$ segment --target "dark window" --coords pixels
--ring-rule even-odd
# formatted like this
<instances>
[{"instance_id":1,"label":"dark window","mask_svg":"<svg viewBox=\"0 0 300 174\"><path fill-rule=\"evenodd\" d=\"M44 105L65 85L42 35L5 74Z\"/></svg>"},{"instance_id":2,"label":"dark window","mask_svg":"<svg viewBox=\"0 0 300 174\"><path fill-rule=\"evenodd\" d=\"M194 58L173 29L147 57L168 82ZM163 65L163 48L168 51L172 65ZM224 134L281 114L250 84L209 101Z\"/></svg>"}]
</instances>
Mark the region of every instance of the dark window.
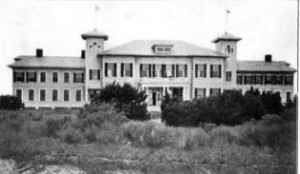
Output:
<instances>
[{"instance_id":1,"label":"dark window","mask_svg":"<svg viewBox=\"0 0 300 174\"><path fill-rule=\"evenodd\" d=\"M293 76L291 75L287 76L285 76L285 85L293 85Z\"/></svg>"},{"instance_id":2,"label":"dark window","mask_svg":"<svg viewBox=\"0 0 300 174\"><path fill-rule=\"evenodd\" d=\"M283 76L279 75L277 75L275 79L275 84L280 85L284 84L283 83Z\"/></svg>"},{"instance_id":3,"label":"dark window","mask_svg":"<svg viewBox=\"0 0 300 174\"><path fill-rule=\"evenodd\" d=\"M204 88L195 88L195 98L205 98L206 96L206 89Z\"/></svg>"},{"instance_id":4,"label":"dark window","mask_svg":"<svg viewBox=\"0 0 300 174\"><path fill-rule=\"evenodd\" d=\"M64 101L69 101L69 90L64 90Z\"/></svg>"},{"instance_id":5,"label":"dark window","mask_svg":"<svg viewBox=\"0 0 300 174\"><path fill-rule=\"evenodd\" d=\"M46 101L46 90L42 89L41 91L40 89L40 101Z\"/></svg>"},{"instance_id":6,"label":"dark window","mask_svg":"<svg viewBox=\"0 0 300 174\"><path fill-rule=\"evenodd\" d=\"M237 80L237 84L243 84L243 75L237 75L237 79L235 80Z\"/></svg>"},{"instance_id":7,"label":"dark window","mask_svg":"<svg viewBox=\"0 0 300 174\"><path fill-rule=\"evenodd\" d=\"M35 72L27 72L26 76L27 74L27 82L36 82L37 80L37 73Z\"/></svg>"},{"instance_id":8,"label":"dark window","mask_svg":"<svg viewBox=\"0 0 300 174\"><path fill-rule=\"evenodd\" d=\"M140 77L150 77L151 72L149 71L151 71L150 68L151 65L149 64L140 64Z\"/></svg>"},{"instance_id":9,"label":"dark window","mask_svg":"<svg viewBox=\"0 0 300 174\"><path fill-rule=\"evenodd\" d=\"M70 81L70 74L67 72L65 72L64 75L64 81L65 83L69 83Z\"/></svg>"},{"instance_id":10,"label":"dark window","mask_svg":"<svg viewBox=\"0 0 300 174\"><path fill-rule=\"evenodd\" d=\"M180 65L176 65L176 77L187 77L187 65L183 64L178 64Z\"/></svg>"},{"instance_id":11,"label":"dark window","mask_svg":"<svg viewBox=\"0 0 300 174\"><path fill-rule=\"evenodd\" d=\"M23 72L14 72L13 74L13 78L14 82L24 82L25 80L25 73Z\"/></svg>"},{"instance_id":12,"label":"dark window","mask_svg":"<svg viewBox=\"0 0 300 174\"><path fill-rule=\"evenodd\" d=\"M244 78L244 84L253 84L253 76L251 75L245 75Z\"/></svg>"},{"instance_id":13,"label":"dark window","mask_svg":"<svg viewBox=\"0 0 300 174\"><path fill-rule=\"evenodd\" d=\"M289 100L291 100L291 92L287 92L286 94L286 98L287 102Z\"/></svg>"},{"instance_id":14,"label":"dark window","mask_svg":"<svg viewBox=\"0 0 300 174\"><path fill-rule=\"evenodd\" d=\"M216 78L214 77L221 78L221 65L211 65L211 78Z\"/></svg>"},{"instance_id":15,"label":"dark window","mask_svg":"<svg viewBox=\"0 0 300 174\"><path fill-rule=\"evenodd\" d=\"M254 78L254 84L263 84L263 76L261 75L255 75Z\"/></svg>"},{"instance_id":16,"label":"dark window","mask_svg":"<svg viewBox=\"0 0 300 174\"><path fill-rule=\"evenodd\" d=\"M53 101L57 101L58 99L58 90L52 90L52 99Z\"/></svg>"},{"instance_id":17,"label":"dark window","mask_svg":"<svg viewBox=\"0 0 300 174\"><path fill-rule=\"evenodd\" d=\"M17 89L16 92L16 97L21 100L22 100L22 90L21 89Z\"/></svg>"},{"instance_id":18,"label":"dark window","mask_svg":"<svg viewBox=\"0 0 300 174\"><path fill-rule=\"evenodd\" d=\"M266 75L265 78L265 84L272 84L272 76L270 75Z\"/></svg>"},{"instance_id":19,"label":"dark window","mask_svg":"<svg viewBox=\"0 0 300 174\"><path fill-rule=\"evenodd\" d=\"M198 77L206 77L206 64L196 64L196 68L195 72L196 72L195 76Z\"/></svg>"},{"instance_id":20,"label":"dark window","mask_svg":"<svg viewBox=\"0 0 300 174\"><path fill-rule=\"evenodd\" d=\"M34 90L30 89L29 91L28 98L29 96L29 101L34 101Z\"/></svg>"},{"instance_id":21,"label":"dark window","mask_svg":"<svg viewBox=\"0 0 300 174\"><path fill-rule=\"evenodd\" d=\"M54 71L52 79L54 83L58 82L58 74L59 73L55 72Z\"/></svg>"},{"instance_id":22,"label":"dark window","mask_svg":"<svg viewBox=\"0 0 300 174\"><path fill-rule=\"evenodd\" d=\"M133 75L133 68L132 63L121 63L121 77L132 77Z\"/></svg>"},{"instance_id":23,"label":"dark window","mask_svg":"<svg viewBox=\"0 0 300 174\"><path fill-rule=\"evenodd\" d=\"M81 101L81 90L76 90L76 101Z\"/></svg>"},{"instance_id":24,"label":"dark window","mask_svg":"<svg viewBox=\"0 0 300 174\"><path fill-rule=\"evenodd\" d=\"M232 72L231 71L227 71L226 74L226 81L231 81L232 77Z\"/></svg>"},{"instance_id":25,"label":"dark window","mask_svg":"<svg viewBox=\"0 0 300 174\"><path fill-rule=\"evenodd\" d=\"M211 88L210 91L210 96L216 96L220 94L221 93L221 89L219 88Z\"/></svg>"},{"instance_id":26,"label":"dark window","mask_svg":"<svg viewBox=\"0 0 300 174\"><path fill-rule=\"evenodd\" d=\"M84 73L78 72L76 73L74 73L74 83L83 83L84 81Z\"/></svg>"},{"instance_id":27,"label":"dark window","mask_svg":"<svg viewBox=\"0 0 300 174\"><path fill-rule=\"evenodd\" d=\"M40 82L46 82L46 73L45 72L41 72L40 75Z\"/></svg>"},{"instance_id":28,"label":"dark window","mask_svg":"<svg viewBox=\"0 0 300 174\"><path fill-rule=\"evenodd\" d=\"M90 69L89 72L89 79L92 80L99 80L100 78L100 70L98 69Z\"/></svg>"},{"instance_id":29,"label":"dark window","mask_svg":"<svg viewBox=\"0 0 300 174\"><path fill-rule=\"evenodd\" d=\"M105 77L117 77L117 63L105 63Z\"/></svg>"}]
</instances>

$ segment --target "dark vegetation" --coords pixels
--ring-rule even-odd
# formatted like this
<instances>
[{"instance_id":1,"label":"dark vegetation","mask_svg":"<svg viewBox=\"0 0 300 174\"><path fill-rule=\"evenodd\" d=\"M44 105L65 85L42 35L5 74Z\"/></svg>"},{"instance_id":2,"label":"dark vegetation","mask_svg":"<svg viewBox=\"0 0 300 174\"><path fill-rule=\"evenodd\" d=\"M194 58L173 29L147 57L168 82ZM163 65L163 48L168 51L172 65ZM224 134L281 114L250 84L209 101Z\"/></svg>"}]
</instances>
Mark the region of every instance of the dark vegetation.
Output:
<instances>
[{"instance_id":1,"label":"dark vegetation","mask_svg":"<svg viewBox=\"0 0 300 174\"><path fill-rule=\"evenodd\" d=\"M16 110L24 108L24 105L20 99L14 96L8 95L1 95L0 98L0 109L11 110Z\"/></svg>"}]
</instances>

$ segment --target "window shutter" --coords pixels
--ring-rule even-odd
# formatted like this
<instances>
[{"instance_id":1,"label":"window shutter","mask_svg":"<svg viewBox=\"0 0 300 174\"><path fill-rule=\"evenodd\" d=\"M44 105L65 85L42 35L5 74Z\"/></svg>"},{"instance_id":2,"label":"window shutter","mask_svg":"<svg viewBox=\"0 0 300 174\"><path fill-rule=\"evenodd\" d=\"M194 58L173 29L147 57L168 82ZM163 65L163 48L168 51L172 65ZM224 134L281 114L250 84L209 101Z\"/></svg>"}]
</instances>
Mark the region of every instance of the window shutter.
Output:
<instances>
[{"instance_id":1,"label":"window shutter","mask_svg":"<svg viewBox=\"0 0 300 174\"><path fill-rule=\"evenodd\" d=\"M222 75L221 66L222 65L219 65L219 77L220 79Z\"/></svg>"},{"instance_id":2,"label":"window shutter","mask_svg":"<svg viewBox=\"0 0 300 174\"><path fill-rule=\"evenodd\" d=\"M73 73L73 80L75 84L76 82L76 73Z\"/></svg>"},{"instance_id":3,"label":"window shutter","mask_svg":"<svg viewBox=\"0 0 300 174\"><path fill-rule=\"evenodd\" d=\"M117 77L117 63L114 63L114 77Z\"/></svg>"},{"instance_id":4,"label":"window shutter","mask_svg":"<svg viewBox=\"0 0 300 174\"><path fill-rule=\"evenodd\" d=\"M147 77L153 77L151 75L152 73L151 68L151 64L148 64L149 70L148 68L149 72L149 76Z\"/></svg>"},{"instance_id":5,"label":"window shutter","mask_svg":"<svg viewBox=\"0 0 300 174\"><path fill-rule=\"evenodd\" d=\"M140 77L143 77L143 73L142 72L143 68L143 64L140 64Z\"/></svg>"},{"instance_id":6,"label":"window shutter","mask_svg":"<svg viewBox=\"0 0 300 174\"><path fill-rule=\"evenodd\" d=\"M29 80L29 74L30 73L26 72L26 82L30 81Z\"/></svg>"},{"instance_id":7,"label":"window shutter","mask_svg":"<svg viewBox=\"0 0 300 174\"><path fill-rule=\"evenodd\" d=\"M176 77L179 77L179 66L180 65L176 64Z\"/></svg>"},{"instance_id":8,"label":"window shutter","mask_svg":"<svg viewBox=\"0 0 300 174\"><path fill-rule=\"evenodd\" d=\"M157 76L155 75L156 67L155 69L155 64L152 65L153 69L153 77Z\"/></svg>"},{"instance_id":9,"label":"window shutter","mask_svg":"<svg viewBox=\"0 0 300 174\"><path fill-rule=\"evenodd\" d=\"M124 75L124 63L121 63L121 77L125 76Z\"/></svg>"},{"instance_id":10,"label":"window shutter","mask_svg":"<svg viewBox=\"0 0 300 174\"><path fill-rule=\"evenodd\" d=\"M92 70L89 70L89 78L91 81L92 77Z\"/></svg>"},{"instance_id":11,"label":"window shutter","mask_svg":"<svg viewBox=\"0 0 300 174\"><path fill-rule=\"evenodd\" d=\"M210 77L213 77L213 65L210 65Z\"/></svg>"},{"instance_id":12,"label":"window shutter","mask_svg":"<svg viewBox=\"0 0 300 174\"><path fill-rule=\"evenodd\" d=\"M207 74L206 70L207 72L206 67L207 67L205 63L204 65L204 76L206 79L206 72Z\"/></svg>"},{"instance_id":13,"label":"window shutter","mask_svg":"<svg viewBox=\"0 0 300 174\"><path fill-rule=\"evenodd\" d=\"M98 77L96 78L100 79L100 70L97 70L97 71L98 76L97 74Z\"/></svg>"},{"instance_id":14,"label":"window shutter","mask_svg":"<svg viewBox=\"0 0 300 174\"><path fill-rule=\"evenodd\" d=\"M13 72L13 82L16 82L16 72Z\"/></svg>"},{"instance_id":15,"label":"window shutter","mask_svg":"<svg viewBox=\"0 0 300 174\"><path fill-rule=\"evenodd\" d=\"M85 78L85 76L83 72L82 74L82 82L84 82Z\"/></svg>"},{"instance_id":16,"label":"window shutter","mask_svg":"<svg viewBox=\"0 0 300 174\"><path fill-rule=\"evenodd\" d=\"M130 77L133 77L133 64L131 62L130 67Z\"/></svg>"},{"instance_id":17,"label":"window shutter","mask_svg":"<svg viewBox=\"0 0 300 174\"><path fill-rule=\"evenodd\" d=\"M105 63L105 77L109 76L107 74L108 69L108 65L109 64Z\"/></svg>"},{"instance_id":18,"label":"window shutter","mask_svg":"<svg viewBox=\"0 0 300 174\"><path fill-rule=\"evenodd\" d=\"M185 64L185 77L187 77L187 64Z\"/></svg>"},{"instance_id":19,"label":"window shutter","mask_svg":"<svg viewBox=\"0 0 300 174\"><path fill-rule=\"evenodd\" d=\"M175 77L175 66L176 65L172 64L172 76Z\"/></svg>"},{"instance_id":20,"label":"window shutter","mask_svg":"<svg viewBox=\"0 0 300 174\"><path fill-rule=\"evenodd\" d=\"M198 75L198 64L196 64L195 67L195 76L197 79Z\"/></svg>"},{"instance_id":21,"label":"window shutter","mask_svg":"<svg viewBox=\"0 0 300 174\"><path fill-rule=\"evenodd\" d=\"M34 75L34 82L37 82L37 72L35 72Z\"/></svg>"},{"instance_id":22,"label":"window shutter","mask_svg":"<svg viewBox=\"0 0 300 174\"><path fill-rule=\"evenodd\" d=\"M195 90L195 95L194 93L195 97L196 99L198 94L197 92L198 92L196 87Z\"/></svg>"}]
</instances>

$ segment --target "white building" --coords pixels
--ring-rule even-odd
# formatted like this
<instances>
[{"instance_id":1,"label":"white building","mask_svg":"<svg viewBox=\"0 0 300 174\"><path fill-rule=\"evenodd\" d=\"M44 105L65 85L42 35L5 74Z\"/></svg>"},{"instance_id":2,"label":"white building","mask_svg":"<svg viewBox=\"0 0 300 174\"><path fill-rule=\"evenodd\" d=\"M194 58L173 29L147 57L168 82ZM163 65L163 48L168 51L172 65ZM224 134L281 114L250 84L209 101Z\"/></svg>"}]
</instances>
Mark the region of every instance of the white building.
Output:
<instances>
[{"instance_id":1,"label":"white building","mask_svg":"<svg viewBox=\"0 0 300 174\"><path fill-rule=\"evenodd\" d=\"M238 61L236 57L238 48L237 44L240 38L227 33L213 41L216 45L216 50L212 50L200 47L196 45L181 41L159 40L137 40L111 49L105 50L104 45L109 36L94 30L81 36L86 42L86 50L82 52L81 57L52 57L43 55L43 50L37 49L36 56L18 56L13 64L9 65L13 70L13 93L22 99L26 107L42 108L45 107L81 107L86 103L88 103L93 95L100 92L100 89L106 85L115 81L121 84L126 83L130 83L137 88L146 90L148 97L147 101L149 105L149 110L159 110L162 96L164 96L167 90L171 95L182 97L185 100L190 100L194 98L206 97L219 94L225 90L235 89L239 89L244 92L252 87L258 88L262 91L268 91L279 92L284 102L293 95L293 76L295 69L291 68L287 62L281 61L272 61L272 55L266 55L264 61Z\"/></svg>"}]
</instances>

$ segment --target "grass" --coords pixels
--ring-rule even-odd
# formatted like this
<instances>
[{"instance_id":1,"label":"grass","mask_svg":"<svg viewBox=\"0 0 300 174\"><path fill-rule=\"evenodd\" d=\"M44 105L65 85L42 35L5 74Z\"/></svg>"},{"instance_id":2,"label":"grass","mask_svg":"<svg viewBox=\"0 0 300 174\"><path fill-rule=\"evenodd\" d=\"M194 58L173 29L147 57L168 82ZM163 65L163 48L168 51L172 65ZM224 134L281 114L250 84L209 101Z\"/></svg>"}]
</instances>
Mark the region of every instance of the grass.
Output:
<instances>
[{"instance_id":1,"label":"grass","mask_svg":"<svg viewBox=\"0 0 300 174\"><path fill-rule=\"evenodd\" d=\"M18 163L31 161L36 164L71 164L77 166L91 174L102 173L110 171L123 171L139 173L177 173L196 174L216 173L229 174L242 173L246 174L259 173L296 173L296 124L292 121L282 121L275 116L269 115L262 120L249 122L242 125L232 127L228 126L218 126L210 124L203 124L196 128L186 128L170 127L154 121L140 122L127 120L122 113L117 113L108 105L103 104L98 108L93 108L93 112L71 111L26 111L22 112L0 111L0 158L13 159Z\"/></svg>"}]
</instances>

